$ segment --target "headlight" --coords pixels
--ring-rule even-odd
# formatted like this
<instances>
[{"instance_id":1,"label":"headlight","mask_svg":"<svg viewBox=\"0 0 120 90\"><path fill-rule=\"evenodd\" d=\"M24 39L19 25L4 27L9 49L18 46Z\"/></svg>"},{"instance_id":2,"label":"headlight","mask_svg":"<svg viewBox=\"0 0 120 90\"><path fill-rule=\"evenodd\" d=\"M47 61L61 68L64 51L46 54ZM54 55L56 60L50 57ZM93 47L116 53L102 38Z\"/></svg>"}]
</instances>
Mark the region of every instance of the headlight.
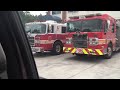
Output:
<instances>
[{"instance_id":1,"label":"headlight","mask_svg":"<svg viewBox=\"0 0 120 90\"><path fill-rule=\"evenodd\" d=\"M98 45L99 43L98 38L90 38L89 40L89 44L92 45Z\"/></svg>"},{"instance_id":2,"label":"headlight","mask_svg":"<svg viewBox=\"0 0 120 90\"><path fill-rule=\"evenodd\" d=\"M71 44L72 43L72 39L67 39L66 44Z\"/></svg>"}]
</instances>

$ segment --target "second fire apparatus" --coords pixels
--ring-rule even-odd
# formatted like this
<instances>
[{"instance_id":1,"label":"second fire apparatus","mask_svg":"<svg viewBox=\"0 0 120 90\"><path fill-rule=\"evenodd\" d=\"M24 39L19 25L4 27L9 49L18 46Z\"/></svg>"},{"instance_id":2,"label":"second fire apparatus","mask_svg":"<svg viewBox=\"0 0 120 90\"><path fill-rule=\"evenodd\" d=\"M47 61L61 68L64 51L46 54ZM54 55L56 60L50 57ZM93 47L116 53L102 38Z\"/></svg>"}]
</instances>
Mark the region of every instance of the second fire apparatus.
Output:
<instances>
[{"instance_id":1,"label":"second fire apparatus","mask_svg":"<svg viewBox=\"0 0 120 90\"><path fill-rule=\"evenodd\" d=\"M120 49L120 30L119 25L117 26L116 20L112 17L106 14L100 15L102 14L98 14L94 15L90 15L85 17L86 18L80 19L72 19L67 22L67 38L66 43L63 48L64 52L69 52L73 54L79 55L83 54L92 55L104 55L107 59L111 58L113 51L116 51Z\"/></svg>"},{"instance_id":2,"label":"second fire apparatus","mask_svg":"<svg viewBox=\"0 0 120 90\"><path fill-rule=\"evenodd\" d=\"M65 42L65 38L66 34L65 36L66 30L66 24L58 23L55 21L48 20L50 21L42 22L36 22L26 23L25 27L28 38L33 52L38 52L53 51L55 55L56 54L61 54L63 50L63 47Z\"/></svg>"}]
</instances>

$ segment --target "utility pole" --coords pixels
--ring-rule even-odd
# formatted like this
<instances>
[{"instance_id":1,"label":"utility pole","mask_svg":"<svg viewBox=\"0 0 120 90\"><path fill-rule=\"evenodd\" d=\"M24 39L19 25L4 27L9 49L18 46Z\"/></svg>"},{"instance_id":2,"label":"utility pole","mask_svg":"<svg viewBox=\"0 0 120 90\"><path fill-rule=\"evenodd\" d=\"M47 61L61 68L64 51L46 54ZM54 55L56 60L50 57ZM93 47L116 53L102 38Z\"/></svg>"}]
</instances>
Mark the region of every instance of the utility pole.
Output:
<instances>
[{"instance_id":1,"label":"utility pole","mask_svg":"<svg viewBox=\"0 0 120 90\"><path fill-rule=\"evenodd\" d=\"M62 11L62 20L63 24L64 22L67 18L67 11Z\"/></svg>"},{"instance_id":2,"label":"utility pole","mask_svg":"<svg viewBox=\"0 0 120 90\"><path fill-rule=\"evenodd\" d=\"M47 11L46 13L47 15L51 15L51 11Z\"/></svg>"}]
</instances>

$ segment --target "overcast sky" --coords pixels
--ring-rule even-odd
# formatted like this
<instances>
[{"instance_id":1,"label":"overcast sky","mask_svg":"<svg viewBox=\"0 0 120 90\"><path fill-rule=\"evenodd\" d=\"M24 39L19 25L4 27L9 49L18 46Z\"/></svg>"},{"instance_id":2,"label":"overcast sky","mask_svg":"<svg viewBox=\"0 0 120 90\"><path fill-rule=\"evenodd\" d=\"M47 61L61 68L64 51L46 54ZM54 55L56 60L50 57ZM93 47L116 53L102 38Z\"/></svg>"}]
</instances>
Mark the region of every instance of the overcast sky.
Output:
<instances>
[{"instance_id":1,"label":"overcast sky","mask_svg":"<svg viewBox=\"0 0 120 90\"><path fill-rule=\"evenodd\" d=\"M30 11L30 13L34 15L38 15L43 14L41 15L46 15L46 12L48 11Z\"/></svg>"}]
</instances>

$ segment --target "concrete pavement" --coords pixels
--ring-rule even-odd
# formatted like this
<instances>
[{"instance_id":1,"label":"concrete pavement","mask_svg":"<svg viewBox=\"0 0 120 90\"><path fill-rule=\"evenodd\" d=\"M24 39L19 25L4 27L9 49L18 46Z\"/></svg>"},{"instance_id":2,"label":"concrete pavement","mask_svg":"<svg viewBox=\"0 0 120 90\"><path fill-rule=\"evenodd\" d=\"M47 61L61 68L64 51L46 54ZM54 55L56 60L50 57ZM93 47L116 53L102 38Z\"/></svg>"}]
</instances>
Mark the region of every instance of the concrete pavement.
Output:
<instances>
[{"instance_id":1,"label":"concrete pavement","mask_svg":"<svg viewBox=\"0 0 120 90\"><path fill-rule=\"evenodd\" d=\"M98 57L94 56L92 57L84 56L78 57L74 55L69 54L53 55L51 53L39 54L34 54L35 59L38 71L40 76L49 79L108 79L116 79L120 78L120 52L116 52L118 53L114 53L113 57L110 59L105 59L102 57Z\"/></svg>"}]
</instances>

